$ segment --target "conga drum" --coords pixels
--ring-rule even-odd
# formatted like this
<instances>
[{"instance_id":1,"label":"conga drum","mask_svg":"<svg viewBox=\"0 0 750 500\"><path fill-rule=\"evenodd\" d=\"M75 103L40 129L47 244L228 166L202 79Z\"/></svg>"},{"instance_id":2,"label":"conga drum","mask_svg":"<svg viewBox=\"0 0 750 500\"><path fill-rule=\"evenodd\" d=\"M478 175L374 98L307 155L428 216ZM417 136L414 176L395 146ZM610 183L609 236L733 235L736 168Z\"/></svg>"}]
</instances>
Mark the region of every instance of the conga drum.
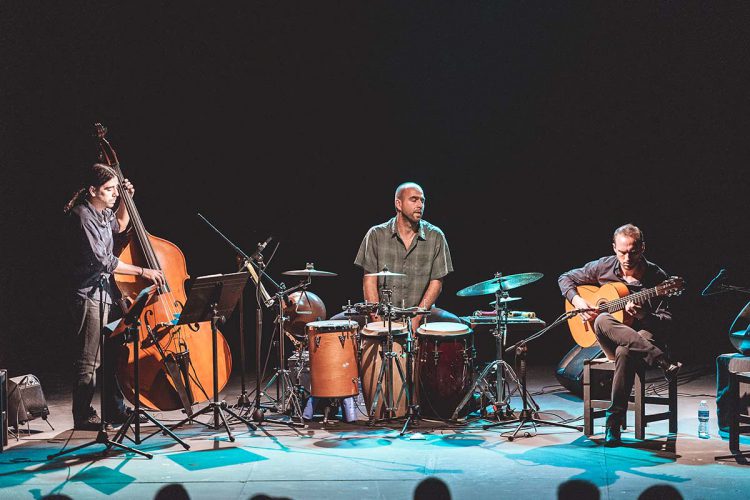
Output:
<instances>
[{"instance_id":1,"label":"conga drum","mask_svg":"<svg viewBox=\"0 0 750 500\"><path fill-rule=\"evenodd\" d=\"M358 395L358 376L356 334L358 327L356 322L348 320L328 320L311 322L306 325L310 366L311 395L315 397L340 398Z\"/></svg>"},{"instance_id":2,"label":"conga drum","mask_svg":"<svg viewBox=\"0 0 750 500\"><path fill-rule=\"evenodd\" d=\"M461 323L435 322L421 325L418 329L419 345L417 360L417 368L420 390L420 406L422 415L450 419L466 393L472 387L473 361L475 356L473 340L473 331L467 326ZM464 407L468 411L468 405Z\"/></svg>"},{"instance_id":3,"label":"conga drum","mask_svg":"<svg viewBox=\"0 0 750 500\"><path fill-rule=\"evenodd\" d=\"M391 359L392 377L392 387L387 387L387 381L385 375L382 380L381 391L378 395L378 401L375 409L374 418L400 417L405 415L407 411L406 389L397 368L397 363L406 377L406 362L404 350L406 342L407 326L402 322L391 322L391 329L393 336L393 350L398 356ZM377 383L383 364L383 354L387 348L387 341L388 325L386 321L368 323L362 330L360 338L361 357L360 366L362 389L367 412L369 416L377 387ZM388 413L385 403L388 399L392 394L393 413Z\"/></svg>"}]
</instances>

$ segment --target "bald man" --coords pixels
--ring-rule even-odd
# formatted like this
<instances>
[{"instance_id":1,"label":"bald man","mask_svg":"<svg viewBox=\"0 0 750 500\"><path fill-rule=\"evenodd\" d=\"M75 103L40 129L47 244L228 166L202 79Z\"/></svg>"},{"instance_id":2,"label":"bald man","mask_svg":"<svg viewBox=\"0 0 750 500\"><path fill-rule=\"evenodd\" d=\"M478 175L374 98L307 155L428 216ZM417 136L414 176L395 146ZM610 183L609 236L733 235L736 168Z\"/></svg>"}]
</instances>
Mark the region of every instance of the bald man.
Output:
<instances>
[{"instance_id":1,"label":"bald man","mask_svg":"<svg viewBox=\"0 0 750 500\"><path fill-rule=\"evenodd\" d=\"M460 321L456 316L434 306L442 288L443 280L453 269L449 249L444 233L436 226L423 219L426 198L423 190L417 183L407 182L398 186L394 196L395 217L369 229L361 244L354 263L367 274L380 271L386 266L390 272L403 273L406 277L388 279L388 286L393 290L392 301L395 306L413 307L417 306L431 310L429 321ZM363 276L363 297L370 302L379 302L384 278ZM422 317L415 317L412 321L415 331Z\"/></svg>"}]
</instances>

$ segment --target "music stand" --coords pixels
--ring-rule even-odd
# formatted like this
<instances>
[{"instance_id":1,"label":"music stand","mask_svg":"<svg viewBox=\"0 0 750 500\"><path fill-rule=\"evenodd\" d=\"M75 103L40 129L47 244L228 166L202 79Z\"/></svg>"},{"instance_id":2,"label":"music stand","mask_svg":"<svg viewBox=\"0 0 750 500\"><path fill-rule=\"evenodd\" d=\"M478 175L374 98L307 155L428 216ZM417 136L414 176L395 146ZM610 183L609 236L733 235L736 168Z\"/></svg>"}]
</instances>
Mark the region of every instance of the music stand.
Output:
<instances>
[{"instance_id":1,"label":"music stand","mask_svg":"<svg viewBox=\"0 0 750 500\"><path fill-rule=\"evenodd\" d=\"M102 444L106 446L102 452L104 455L113 448L129 452L135 453L150 459L154 458L152 454L125 445L109 438L107 431L107 425L104 419L103 407L107 395L105 382L101 385L100 404L100 410L102 410L102 418L100 423L100 427L94 440L81 445L66 449L47 456L48 461L49 460L83 449L96 444ZM107 278L105 274L101 274L98 281L99 309L99 341L100 363L103 368L108 361L104 348L105 338L111 331L104 322L104 289ZM132 314L126 315L128 320L121 322L133 321L133 314L137 320L139 313L131 307ZM147 301L143 300L140 306L141 311Z\"/></svg>"},{"instance_id":2,"label":"music stand","mask_svg":"<svg viewBox=\"0 0 750 500\"><path fill-rule=\"evenodd\" d=\"M241 294L248 280L249 275L246 271L230 274L205 276L197 278L194 282L184 308L180 315L178 324L189 324L210 321L212 334L213 388L213 401L193 415L188 417L171 427L173 430L203 414L213 412L213 426L206 424L209 428L218 429L223 426L231 442L235 441L228 424L225 413L229 413L233 417L247 425L251 430L257 430L256 426L230 409L224 401L219 402L218 375L218 356L217 347L218 325L225 322L234 310Z\"/></svg>"}]
</instances>

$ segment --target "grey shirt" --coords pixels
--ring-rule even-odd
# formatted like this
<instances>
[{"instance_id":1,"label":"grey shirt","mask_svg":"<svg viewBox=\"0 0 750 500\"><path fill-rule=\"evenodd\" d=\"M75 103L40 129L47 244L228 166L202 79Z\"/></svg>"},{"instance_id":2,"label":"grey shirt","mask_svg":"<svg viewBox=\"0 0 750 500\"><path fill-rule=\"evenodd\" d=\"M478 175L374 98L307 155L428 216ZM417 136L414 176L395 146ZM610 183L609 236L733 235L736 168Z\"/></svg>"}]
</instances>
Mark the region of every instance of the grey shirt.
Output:
<instances>
[{"instance_id":1,"label":"grey shirt","mask_svg":"<svg viewBox=\"0 0 750 500\"><path fill-rule=\"evenodd\" d=\"M113 254L114 240L114 234L119 232L120 226L112 210L106 208L101 212L97 211L90 202L86 201L72 208L68 215L67 226L70 265L69 272L70 285L75 296L83 299L88 298L99 301L99 279L103 276L105 281L103 298L105 303L112 304L114 300L120 298L120 293L114 281L113 273L118 264L118 258Z\"/></svg>"},{"instance_id":2,"label":"grey shirt","mask_svg":"<svg viewBox=\"0 0 750 500\"><path fill-rule=\"evenodd\" d=\"M562 295L570 302L577 293L576 287L580 285L589 285L600 286L607 283L618 282L625 284L632 293L655 286L668 279L669 275L658 266L650 261L646 261L646 269L641 281L629 283L624 279L621 267L615 255L610 255L588 263L581 268L575 269L562 274L559 278L558 282ZM667 301L664 297L659 297L649 300L643 304L646 315L644 319L635 322L634 328L651 331L663 329L670 323L672 318Z\"/></svg>"},{"instance_id":3,"label":"grey shirt","mask_svg":"<svg viewBox=\"0 0 750 500\"><path fill-rule=\"evenodd\" d=\"M443 278L453 270L449 249L444 233L437 227L424 220L420 221L418 234L414 237L408 250L399 235L395 218L371 228L364 237L354 263L368 273L382 271L385 266L389 271L406 274L406 277L388 278L387 284L393 291L393 305L401 306L403 302L406 307L417 306L423 297L430 281ZM382 289L383 278L378 278L378 290Z\"/></svg>"}]
</instances>

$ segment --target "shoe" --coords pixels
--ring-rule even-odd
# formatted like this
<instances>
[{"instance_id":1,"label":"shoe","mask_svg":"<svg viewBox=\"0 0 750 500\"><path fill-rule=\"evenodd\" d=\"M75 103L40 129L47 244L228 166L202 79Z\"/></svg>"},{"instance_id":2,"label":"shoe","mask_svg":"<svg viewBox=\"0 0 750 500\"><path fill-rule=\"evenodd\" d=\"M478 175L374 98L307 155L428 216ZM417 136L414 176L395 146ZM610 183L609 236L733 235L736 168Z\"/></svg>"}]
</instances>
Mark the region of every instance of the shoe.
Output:
<instances>
[{"instance_id":1,"label":"shoe","mask_svg":"<svg viewBox=\"0 0 750 500\"><path fill-rule=\"evenodd\" d=\"M74 419L74 430L89 431L100 431L102 422L96 411L90 407L89 414L86 418L82 419Z\"/></svg>"},{"instance_id":2,"label":"shoe","mask_svg":"<svg viewBox=\"0 0 750 500\"><path fill-rule=\"evenodd\" d=\"M125 423L129 419L133 412L133 409L129 408L126 408L125 411L120 412L116 412L112 415L107 417L107 423L115 426L119 426ZM145 415L141 414L138 416L139 423L144 424L149 422L148 418Z\"/></svg>"},{"instance_id":3,"label":"shoe","mask_svg":"<svg viewBox=\"0 0 750 500\"><path fill-rule=\"evenodd\" d=\"M611 413L608 412L605 427L605 435L604 444L607 446L619 446L621 443L621 430L622 422L619 414Z\"/></svg>"},{"instance_id":4,"label":"shoe","mask_svg":"<svg viewBox=\"0 0 750 500\"><path fill-rule=\"evenodd\" d=\"M673 362L664 357L658 359L656 364L664 371L664 377L667 382L672 382L676 377L680 370L682 366L682 362Z\"/></svg>"}]
</instances>

